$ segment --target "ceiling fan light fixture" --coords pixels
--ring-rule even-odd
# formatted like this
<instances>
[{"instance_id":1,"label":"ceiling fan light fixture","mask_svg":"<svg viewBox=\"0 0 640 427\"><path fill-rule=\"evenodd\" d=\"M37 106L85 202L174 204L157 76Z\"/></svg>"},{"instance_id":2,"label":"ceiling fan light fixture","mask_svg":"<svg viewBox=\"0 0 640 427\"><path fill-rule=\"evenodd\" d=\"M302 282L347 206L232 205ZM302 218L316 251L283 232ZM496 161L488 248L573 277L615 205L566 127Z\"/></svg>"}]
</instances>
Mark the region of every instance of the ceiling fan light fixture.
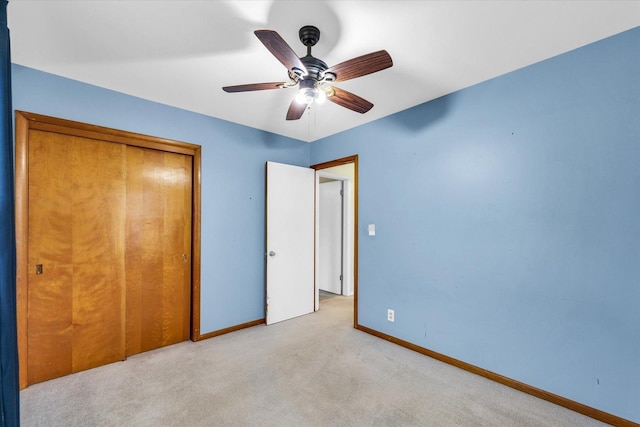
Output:
<instances>
[{"instance_id":1,"label":"ceiling fan light fixture","mask_svg":"<svg viewBox=\"0 0 640 427\"><path fill-rule=\"evenodd\" d=\"M317 93L317 95L314 101L318 104L322 104L327 98L327 96L325 91L321 89L316 89Z\"/></svg>"},{"instance_id":2,"label":"ceiling fan light fixture","mask_svg":"<svg viewBox=\"0 0 640 427\"><path fill-rule=\"evenodd\" d=\"M310 79L304 79L299 82L300 84L300 88L298 93L296 96L296 102L303 104L309 105L313 103L322 104L326 99L326 93L317 86L317 81Z\"/></svg>"},{"instance_id":3,"label":"ceiling fan light fixture","mask_svg":"<svg viewBox=\"0 0 640 427\"><path fill-rule=\"evenodd\" d=\"M326 99L326 95L323 91L316 89L302 88L296 96L296 102L309 105L313 103L322 104Z\"/></svg>"}]
</instances>

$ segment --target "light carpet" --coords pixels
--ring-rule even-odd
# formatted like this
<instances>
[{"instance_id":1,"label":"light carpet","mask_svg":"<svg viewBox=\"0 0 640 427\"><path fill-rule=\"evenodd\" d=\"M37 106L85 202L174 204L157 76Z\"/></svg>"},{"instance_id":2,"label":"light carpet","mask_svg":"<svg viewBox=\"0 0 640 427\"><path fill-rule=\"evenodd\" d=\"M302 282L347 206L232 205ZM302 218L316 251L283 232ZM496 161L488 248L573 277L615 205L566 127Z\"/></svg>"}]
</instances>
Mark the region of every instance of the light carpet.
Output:
<instances>
[{"instance_id":1,"label":"light carpet","mask_svg":"<svg viewBox=\"0 0 640 427\"><path fill-rule=\"evenodd\" d=\"M354 329L353 324L353 299L341 296L323 300L319 312L269 326L257 326L196 343L186 342L130 357L124 361L30 386L20 393L22 426L431 426L600 426L604 424L582 415L440 362Z\"/></svg>"}]
</instances>

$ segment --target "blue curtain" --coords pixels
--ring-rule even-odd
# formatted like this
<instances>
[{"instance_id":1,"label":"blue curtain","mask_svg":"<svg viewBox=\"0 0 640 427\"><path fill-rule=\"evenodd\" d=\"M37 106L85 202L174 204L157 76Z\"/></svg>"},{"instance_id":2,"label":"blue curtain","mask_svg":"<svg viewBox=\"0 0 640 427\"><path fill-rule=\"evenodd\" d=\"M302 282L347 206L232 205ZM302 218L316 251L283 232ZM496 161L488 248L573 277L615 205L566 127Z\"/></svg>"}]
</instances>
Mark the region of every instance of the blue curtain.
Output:
<instances>
[{"instance_id":1,"label":"blue curtain","mask_svg":"<svg viewBox=\"0 0 640 427\"><path fill-rule=\"evenodd\" d=\"M7 24L7 0L1 0L0 5L0 118L0 382L0 418L2 426L19 426L19 397L16 310L16 264L13 163L12 107L11 96L11 69L9 32Z\"/></svg>"}]
</instances>

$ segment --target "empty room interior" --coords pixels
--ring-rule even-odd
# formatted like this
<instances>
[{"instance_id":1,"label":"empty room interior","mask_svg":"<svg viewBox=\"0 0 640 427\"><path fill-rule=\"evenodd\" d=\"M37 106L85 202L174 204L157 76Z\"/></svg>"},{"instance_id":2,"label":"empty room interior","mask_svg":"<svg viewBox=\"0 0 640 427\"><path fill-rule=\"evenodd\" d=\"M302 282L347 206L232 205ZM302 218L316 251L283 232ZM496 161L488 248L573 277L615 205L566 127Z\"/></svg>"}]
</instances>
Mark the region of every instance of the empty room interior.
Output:
<instances>
[{"instance_id":1,"label":"empty room interior","mask_svg":"<svg viewBox=\"0 0 640 427\"><path fill-rule=\"evenodd\" d=\"M14 183L16 281L7 284L15 295L15 363L3 375L17 378L15 397L23 425L611 425L639 425L640 421L640 1L72 1L10 0L5 8L10 50L11 173Z\"/></svg>"}]
</instances>

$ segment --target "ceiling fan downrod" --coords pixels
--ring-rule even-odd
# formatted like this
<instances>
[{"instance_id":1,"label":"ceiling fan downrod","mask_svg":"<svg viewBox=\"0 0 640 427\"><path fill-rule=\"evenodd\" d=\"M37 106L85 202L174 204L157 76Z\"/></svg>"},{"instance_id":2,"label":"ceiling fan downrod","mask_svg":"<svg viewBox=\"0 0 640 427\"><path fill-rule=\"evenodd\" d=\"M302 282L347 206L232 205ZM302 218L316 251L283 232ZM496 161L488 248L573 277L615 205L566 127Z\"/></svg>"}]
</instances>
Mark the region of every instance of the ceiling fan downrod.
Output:
<instances>
[{"instance_id":1,"label":"ceiling fan downrod","mask_svg":"<svg viewBox=\"0 0 640 427\"><path fill-rule=\"evenodd\" d=\"M311 78L317 82L330 82L335 80L336 76L332 73L324 73L328 68L327 64L323 61L312 56L311 51L312 47L316 45L320 38L320 31L316 26L307 25L299 29L299 37L301 41L307 48L307 55L299 59L304 65L307 71L307 75L301 78L303 80Z\"/></svg>"}]
</instances>

